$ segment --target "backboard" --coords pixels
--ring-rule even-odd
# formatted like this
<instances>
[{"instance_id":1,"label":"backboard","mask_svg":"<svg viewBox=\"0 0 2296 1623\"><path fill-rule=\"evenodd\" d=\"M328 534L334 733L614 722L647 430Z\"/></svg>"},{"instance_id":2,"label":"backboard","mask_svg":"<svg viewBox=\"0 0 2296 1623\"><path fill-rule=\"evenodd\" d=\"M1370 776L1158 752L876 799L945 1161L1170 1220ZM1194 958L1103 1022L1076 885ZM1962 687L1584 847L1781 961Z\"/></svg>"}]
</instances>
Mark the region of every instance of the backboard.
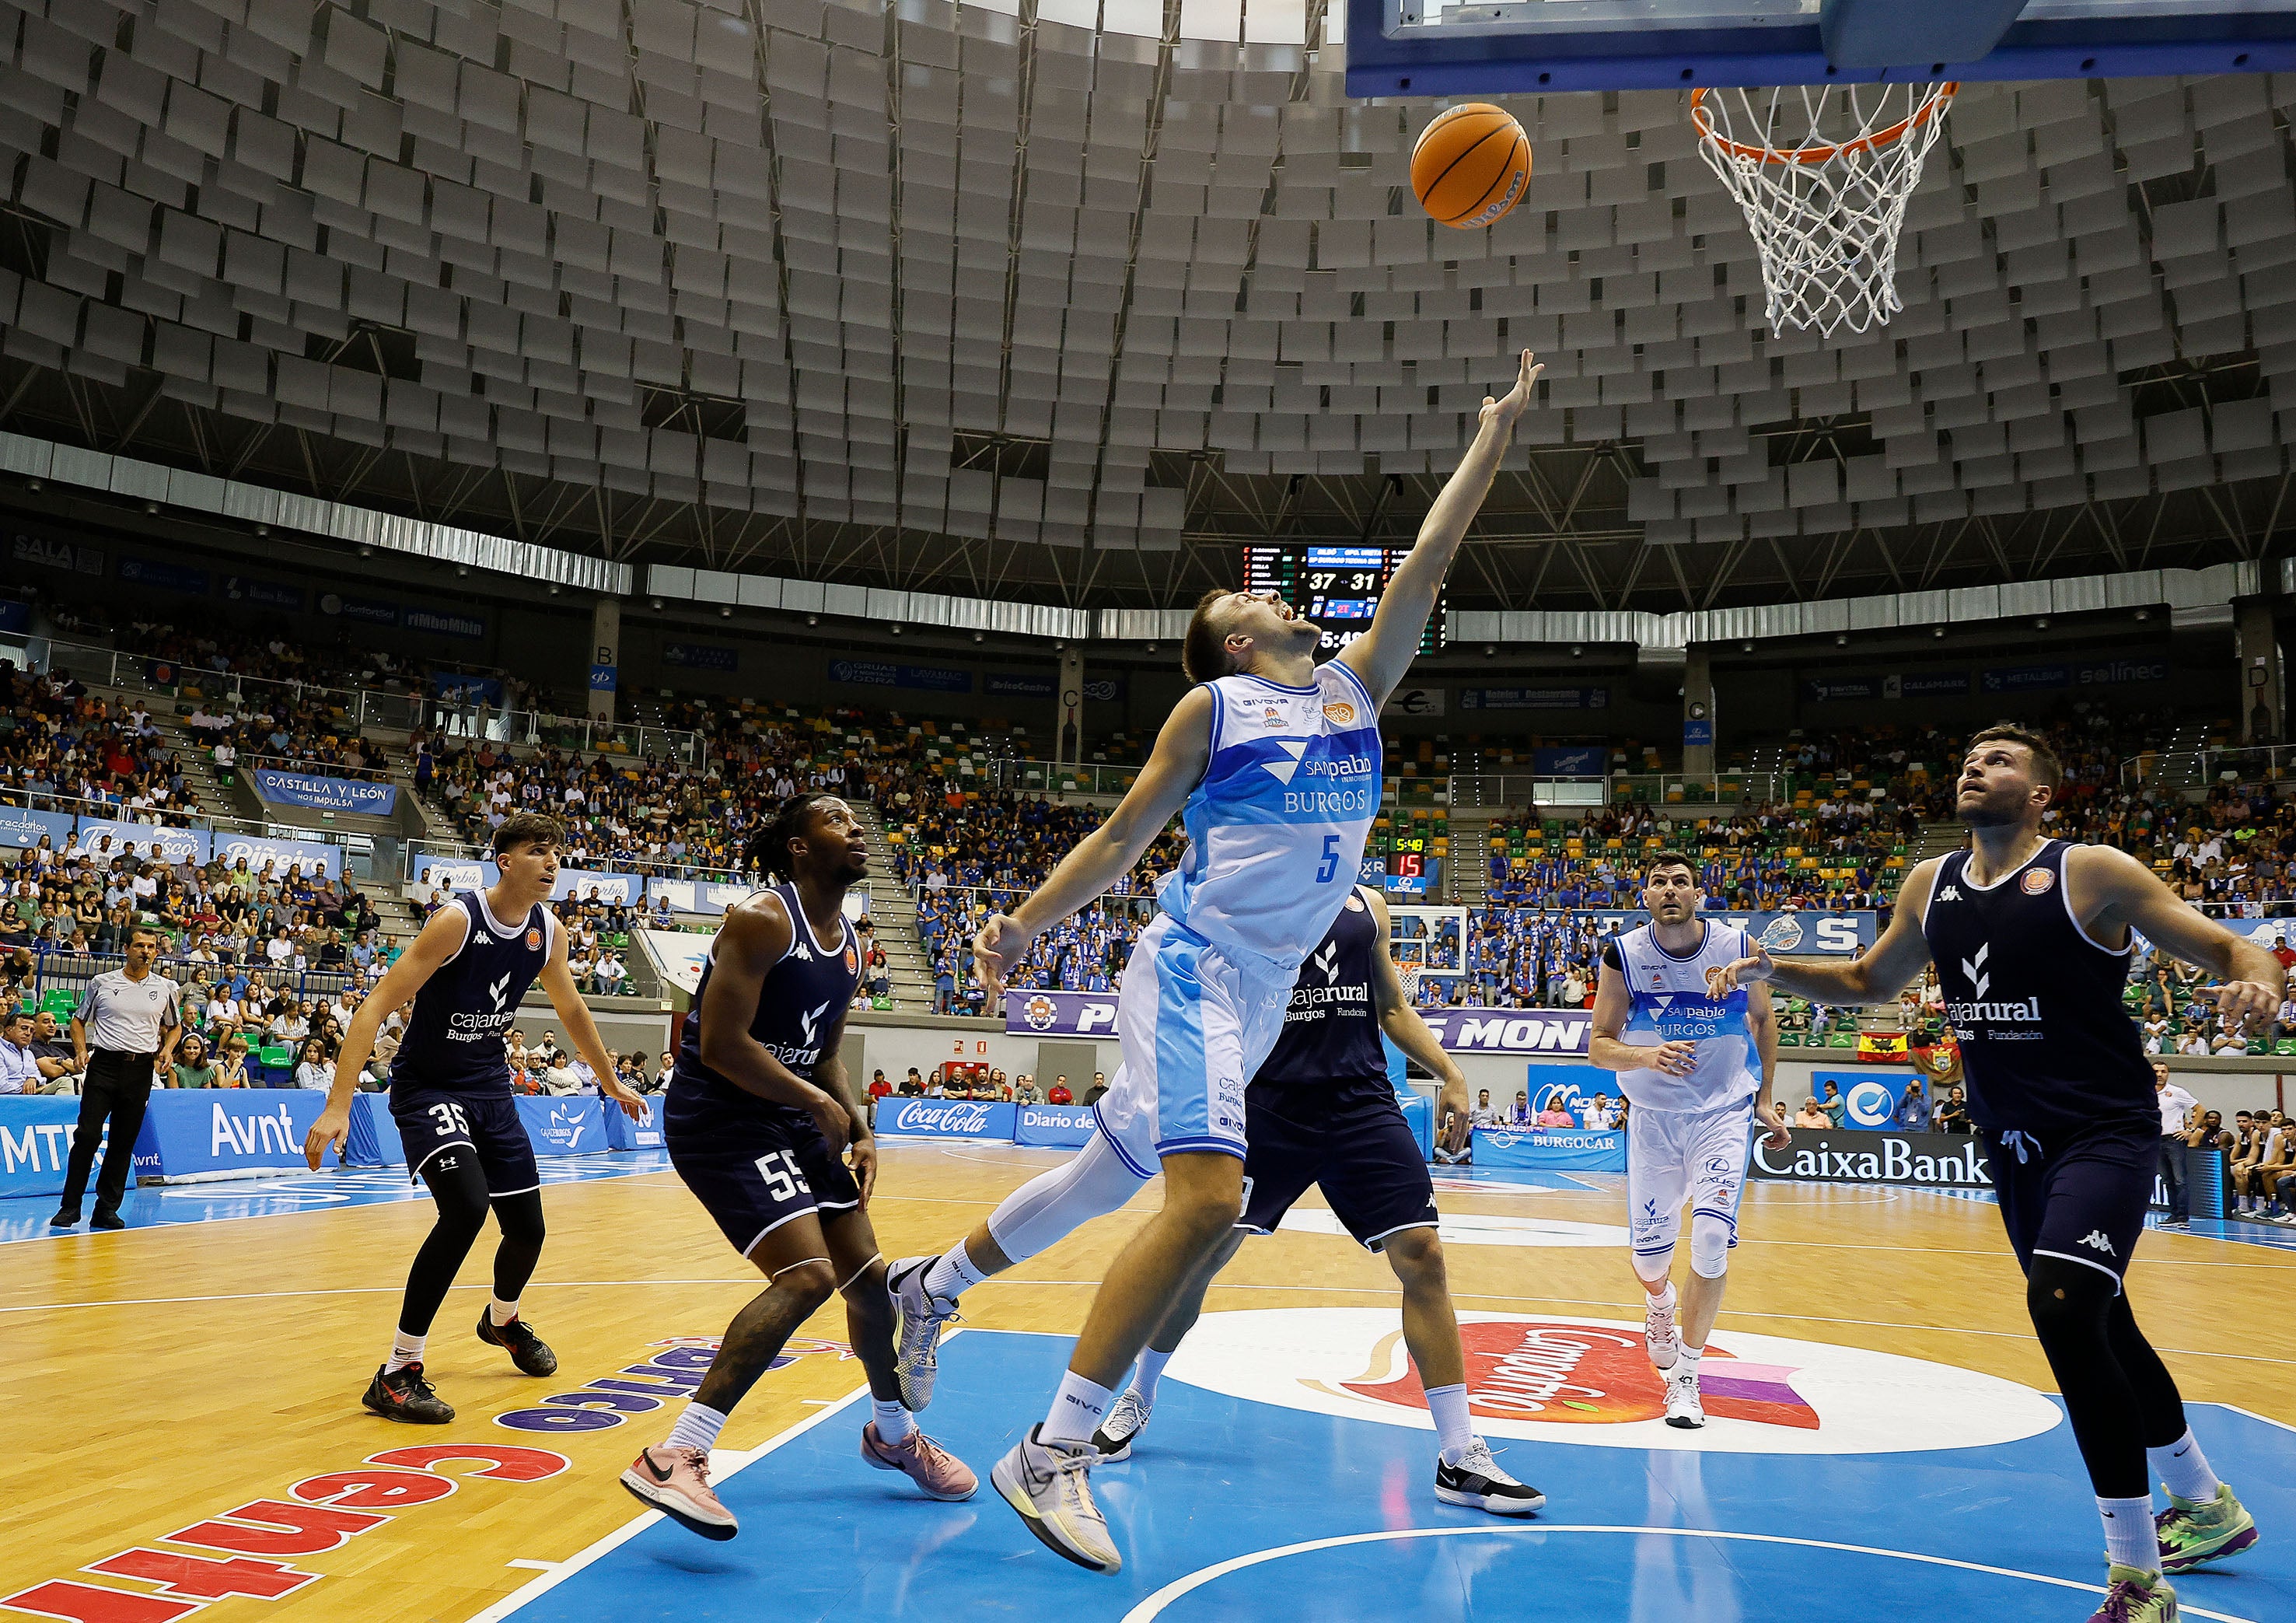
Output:
<instances>
[{"instance_id":1,"label":"backboard","mask_svg":"<svg viewBox=\"0 0 2296 1623\"><path fill-rule=\"evenodd\" d=\"M2030 0L1991 50L1973 61L1922 61L1874 70L1830 64L1821 36L1822 9L1843 0L1347 0L1347 89L1351 97L1433 97L1583 90L1815 84L1854 80L2088 78L2286 70L2296 67L2296 0ZM1912 17L1945 17L1986 0L1929 0Z\"/></svg>"}]
</instances>

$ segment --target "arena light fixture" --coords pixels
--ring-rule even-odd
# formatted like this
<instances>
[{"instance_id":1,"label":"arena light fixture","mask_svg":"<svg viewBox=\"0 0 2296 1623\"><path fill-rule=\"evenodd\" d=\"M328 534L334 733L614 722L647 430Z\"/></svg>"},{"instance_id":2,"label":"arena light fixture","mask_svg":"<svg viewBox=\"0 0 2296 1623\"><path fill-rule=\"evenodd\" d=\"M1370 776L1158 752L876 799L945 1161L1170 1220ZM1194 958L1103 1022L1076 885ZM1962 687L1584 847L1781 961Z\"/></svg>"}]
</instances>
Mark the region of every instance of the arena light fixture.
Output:
<instances>
[{"instance_id":1,"label":"arena light fixture","mask_svg":"<svg viewBox=\"0 0 2296 1623\"><path fill-rule=\"evenodd\" d=\"M1837 647L1846 646L1848 639L1846 633L1836 632L1833 640Z\"/></svg>"},{"instance_id":2,"label":"arena light fixture","mask_svg":"<svg viewBox=\"0 0 2296 1623\"><path fill-rule=\"evenodd\" d=\"M1944 625L1940 624L1932 627L1932 635L1934 638L1943 639L1947 635L1947 629Z\"/></svg>"}]
</instances>

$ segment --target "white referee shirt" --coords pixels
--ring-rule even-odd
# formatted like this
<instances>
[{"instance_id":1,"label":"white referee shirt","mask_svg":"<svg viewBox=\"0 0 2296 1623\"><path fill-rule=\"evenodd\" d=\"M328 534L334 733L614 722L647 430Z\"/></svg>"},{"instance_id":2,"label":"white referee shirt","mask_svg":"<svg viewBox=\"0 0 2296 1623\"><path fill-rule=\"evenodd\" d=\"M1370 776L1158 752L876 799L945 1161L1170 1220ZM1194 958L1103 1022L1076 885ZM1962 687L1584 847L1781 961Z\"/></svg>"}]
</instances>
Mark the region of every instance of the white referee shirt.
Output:
<instances>
[{"instance_id":1,"label":"white referee shirt","mask_svg":"<svg viewBox=\"0 0 2296 1623\"><path fill-rule=\"evenodd\" d=\"M131 980L124 970L102 972L93 978L74 1015L86 1029L91 1048L140 1055L157 1053L165 1032L177 1024L178 985L154 970L140 980Z\"/></svg>"}]
</instances>

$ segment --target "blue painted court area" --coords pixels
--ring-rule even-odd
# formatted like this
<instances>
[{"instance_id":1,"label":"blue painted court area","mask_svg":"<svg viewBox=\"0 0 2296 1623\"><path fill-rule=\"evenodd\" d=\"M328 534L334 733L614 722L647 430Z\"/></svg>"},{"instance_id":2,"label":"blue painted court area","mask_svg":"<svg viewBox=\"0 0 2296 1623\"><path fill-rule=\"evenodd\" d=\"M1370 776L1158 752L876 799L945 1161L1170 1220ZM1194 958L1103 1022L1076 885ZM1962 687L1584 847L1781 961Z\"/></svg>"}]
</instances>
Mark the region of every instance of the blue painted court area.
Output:
<instances>
[{"instance_id":1,"label":"blue painted court area","mask_svg":"<svg viewBox=\"0 0 2296 1623\"><path fill-rule=\"evenodd\" d=\"M133 1188L124 1200L119 1214L131 1230L281 1215L430 1198L426 1185L412 1182L402 1167ZM544 1185L619 1178L670 1169L666 1150L642 1150L592 1156L545 1158L539 1164ZM76 1229L55 1231L46 1226L58 1204L53 1197L0 1200L0 1243L89 1234L85 1223ZM83 1213L92 1209L92 1199L83 1201Z\"/></svg>"},{"instance_id":2,"label":"blue painted court area","mask_svg":"<svg viewBox=\"0 0 2296 1623\"><path fill-rule=\"evenodd\" d=\"M769 1444L745 1464L719 1455L722 1496L744 1521L740 1538L718 1545L647 1516L473 1620L594 1623L608 1619L883 1619L1014 1617L1196 1623L1423 1623L1473 1619L1630 1619L1634 1623L1735 1623L1769 1619L2032 1623L2087 1618L2104 1573L2091 1499L2068 1428L2040 1409L2038 1433L1987 1447L1881 1453L1736 1452L1504 1440L1504 1463L1549 1495L1544 1515L1522 1525L1439 1504L1431 1495L1431 1432L1226 1396L1167 1376L1151 1427L1131 1462L1096 1470L1093 1482L1128 1563L1115 1577L1087 1574L1045 1552L989 1487L988 1469L1052 1391L1070 1343L1063 1338L968 1331L947 1343L929 1429L980 1472L980 1495L964 1505L927 1503L857 1456L861 1394ZM2296 1495L2289 1429L2213 1406L2194 1406L2192 1420L2207 1450L2266 1529L2264 1543L2225 1569L2178 1580L2187 1616L2281 1622L2296 1616Z\"/></svg>"}]
</instances>

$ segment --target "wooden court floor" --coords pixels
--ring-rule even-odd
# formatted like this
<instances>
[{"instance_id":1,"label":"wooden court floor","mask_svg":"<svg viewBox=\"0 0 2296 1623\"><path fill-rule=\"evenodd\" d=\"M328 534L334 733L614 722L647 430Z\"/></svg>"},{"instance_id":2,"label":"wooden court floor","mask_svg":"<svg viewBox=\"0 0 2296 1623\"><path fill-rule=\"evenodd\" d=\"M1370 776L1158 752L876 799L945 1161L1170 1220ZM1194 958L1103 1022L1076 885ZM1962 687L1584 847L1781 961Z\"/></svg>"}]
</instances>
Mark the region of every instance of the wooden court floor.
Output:
<instances>
[{"instance_id":1,"label":"wooden court floor","mask_svg":"<svg viewBox=\"0 0 2296 1623\"><path fill-rule=\"evenodd\" d=\"M357 1398L387 1348L405 1265L430 1221L427 1200L0 1245L0 1398L16 1419L24 1471L0 1516L0 1597L49 1581L106 1583L77 1570L109 1562L114 1574L176 1556L121 1557L253 1502L331 1499L346 1522L244 1537L246 1558L322 1576L267 1603L225 1597L226 1616L460 1623L630 1521L636 1508L613 1480L637 1447L665 1436L677 1402L602 1430L535 1433L497 1426L495 1418L676 1351L680 1338L711 1338L759 1285L667 1170L546 1189L550 1237L527 1311L562 1360L556 1377L525 1379L471 1332L487 1294L484 1242L431 1333L430 1373L460 1415L450 1428L399 1427L365 1414ZM2054 1389L2023 1317L2021 1286L1989 1203L1910 1192L1756 1186L1748 1190L1721 1328L1898 1353ZM2296 1423L2289 1310L2296 1297L2296 1254L2202 1237L2148 1233L2131 1275L2134 1304L2188 1395ZM888 1257L943 1247L1054 1155L1004 1148L888 1143L873 1218ZM1636 1319L1641 1300L1620 1247L1453 1243L1447 1253L1461 1308ZM1287 1232L1250 1242L1210 1298L1210 1308L1394 1305L1389 1266L1339 1235ZM964 1299L969 1324L1073 1333L1105 1264L1160 1195L1161 1187ZM835 1303L807 1325L800 1356L765 1379L731 1422L721 1447L753 1448L858 1386ZM1445 1214L1615 1225L1624 1221L1619 1180L1587 1177L1600 1188L1441 1195ZM445 1443L475 1451L439 1463L455 1492L435 1504L410 1502L371 1455ZM140 1623L186 1614L149 1582L117 1584L151 1601L111 1614ZM569 1463L547 1476L526 1469L504 1448L547 1450ZM204 1569L176 1571L179 1595L230 1586ZM1014 1392L1015 1414L1036 1413L1048 1393ZM259 1570L232 1580L262 1589Z\"/></svg>"}]
</instances>

